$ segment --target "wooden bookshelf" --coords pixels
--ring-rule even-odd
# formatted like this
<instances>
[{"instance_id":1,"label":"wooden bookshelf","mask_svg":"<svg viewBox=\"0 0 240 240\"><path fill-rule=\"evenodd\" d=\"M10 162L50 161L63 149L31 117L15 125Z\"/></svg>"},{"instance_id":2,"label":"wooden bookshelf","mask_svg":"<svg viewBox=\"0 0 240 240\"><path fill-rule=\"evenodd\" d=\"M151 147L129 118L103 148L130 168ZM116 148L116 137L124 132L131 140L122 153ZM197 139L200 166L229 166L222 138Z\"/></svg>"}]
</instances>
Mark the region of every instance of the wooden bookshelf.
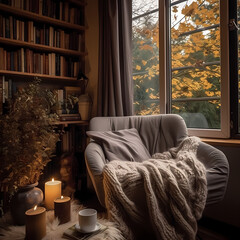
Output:
<instances>
[{"instance_id":1,"label":"wooden bookshelf","mask_svg":"<svg viewBox=\"0 0 240 240\"><path fill-rule=\"evenodd\" d=\"M38 44L31 43L23 41L12 39L0 37L0 45L3 44L8 46L12 46L28 48L39 51L46 52L53 52L58 53L63 55L82 56L86 56L87 54L86 52L82 52L74 50L66 49L62 48L52 47L46 45Z\"/></svg>"},{"instance_id":2,"label":"wooden bookshelf","mask_svg":"<svg viewBox=\"0 0 240 240\"><path fill-rule=\"evenodd\" d=\"M76 125L87 126L89 125L89 121L81 120L77 121L73 120L71 121L59 121L54 124L59 125L63 125L64 127L68 127L67 126L72 124Z\"/></svg>"},{"instance_id":3,"label":"wooden bookshelf","mask_svg":"<svg viewBox=\"0 0 240 240\"><path fill-rule=\"evenodd\" d=\"M0 75L5 75L13 77L20 77L22 79L23 77L27 79L31 78L32 79L36 77L40 78L41 79L46 79L54 81L52 82L61 81L72 81L77 83L77 79L73 77L69 77L57 76L44 74L30 73L14 71L2 70L0 70Z\"/></svg>"},{"instance_id":4,"label":"wooden bookshelf","mask_svg":"<svg viewBox=\"0 0 240 240\"><path fill-rule=\"evenodd\" d=\"M0 82L10 79L14 82L32 79L36 77L47 80L57 89L58 87L58 82L70 82L78 86L77 75L78 71L81 70L84 72L85 66L85 57L87 54L85 51L85 29L84 14L86 5L85 1L77 0L56 1L50 0L40 0L12 1L4 1L10 5L0 3ZM48 11L46 13L43 4L48 4ZM3 87L0 83L0 87L1 99L3 92ZM76 38L71 36L77 36Z\"/></svg>"},{"instance_id":5,"label":"wooden bookshelf","mask_svg":"<svg viewBox=\"0 0 240 240\"><path fill-rule=\"evenodd\" d=\"M68 106L68 99L64 91L68 87L84 89L82 82L76 79L80 71L85 72L85 57L87 54L85 51L85 32L87 29L85 25L85 1L81 0L6 0L0 1L0 12L0 114L8 113L8 100L14 95L12 93L36 78L42 79L43 87L47 87L52 90L56 97L59 105L54 111L60 114L61 112L70 113L70 110L76 112L76 103ZM64 152L74 153L79 157L78 161L84 163L83 153L86 146L86 132L89 123L88 121L75 120L71 121L60 121L56 122L56 127L62 130L61 143L57 147L60 155ZM81 90L77 93L82 94ZM85 168L80 171L83 172Z\"/></svg>"},{"instance_id":6,"label":"wooden bookshelf","mask_svg":"<svg viewBox=\"0 0 240 240\"><path fill-rule=\"evenodd\" d=\"M0 10L4 12L6 12L12 15L18 16L18 17L30 19L36 22L49 24L64 28L70 29L78 31L85 31L86 27L75 24L73 24L56 19L45 16L31 12L14 7L3 4L0 3ZM82 3L80 6L84 6ZM72 2L77 2L75 1L69 1Z\"/></svg>"}]
</instances>

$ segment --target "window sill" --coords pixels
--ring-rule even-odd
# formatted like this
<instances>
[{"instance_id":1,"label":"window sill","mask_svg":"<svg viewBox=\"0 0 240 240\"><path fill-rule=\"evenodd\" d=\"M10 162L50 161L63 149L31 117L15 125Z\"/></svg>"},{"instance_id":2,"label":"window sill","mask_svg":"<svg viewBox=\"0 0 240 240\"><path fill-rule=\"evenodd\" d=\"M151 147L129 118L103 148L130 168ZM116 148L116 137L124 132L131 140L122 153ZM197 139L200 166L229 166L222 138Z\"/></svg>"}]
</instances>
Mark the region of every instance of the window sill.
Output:
<instances>
[{"instance_id":1,"label":"window sill","mask_svg":"<svg viewBox=\"0 0 240 240\"><path fill-rule=\"evenodd\" d=\"M222 139L206 138L200 138L202 141L211 145L222 146L238 147L240 146L240 139Z\"/></svg>"}]
</instances>

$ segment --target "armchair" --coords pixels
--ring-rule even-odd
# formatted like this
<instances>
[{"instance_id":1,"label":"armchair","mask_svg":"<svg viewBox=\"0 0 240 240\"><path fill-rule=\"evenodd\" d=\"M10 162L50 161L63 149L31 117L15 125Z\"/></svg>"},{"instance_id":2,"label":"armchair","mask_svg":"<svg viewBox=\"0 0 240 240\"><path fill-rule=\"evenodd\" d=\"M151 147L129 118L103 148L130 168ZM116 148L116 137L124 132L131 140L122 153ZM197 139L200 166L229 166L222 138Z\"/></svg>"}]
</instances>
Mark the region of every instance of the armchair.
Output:
<instances>
[{"instance_id":1,"label":"armchair","mask_svg":"<svg viewBox=\"0 0 240 240\"><path fill-rule=\"evenodd\" d=\"M169 150L170 148L178 146L184 138L188 137L186 125L183 118L178 115L172 114L160 114L162 115L142 116L110 117L96 117L90 120L89 130L94 131L115 131L132 128L136 128L144 145L151 155L155 153L160 153ZM206 168L207 182L207 187L208 191L206 205L216 203L222 200L224 196L228 180L229 168L228 162L226 156L219 150L203 142L200 142L198 147L197 154L198 159L203 163ZM101 146L94 141L90 141L85 151L85 158L87 169L91 179L98 198L102 206L105 206L105 202L102 173L104 166L107 162L104 152Z\"/></svg>"}]
</instances>

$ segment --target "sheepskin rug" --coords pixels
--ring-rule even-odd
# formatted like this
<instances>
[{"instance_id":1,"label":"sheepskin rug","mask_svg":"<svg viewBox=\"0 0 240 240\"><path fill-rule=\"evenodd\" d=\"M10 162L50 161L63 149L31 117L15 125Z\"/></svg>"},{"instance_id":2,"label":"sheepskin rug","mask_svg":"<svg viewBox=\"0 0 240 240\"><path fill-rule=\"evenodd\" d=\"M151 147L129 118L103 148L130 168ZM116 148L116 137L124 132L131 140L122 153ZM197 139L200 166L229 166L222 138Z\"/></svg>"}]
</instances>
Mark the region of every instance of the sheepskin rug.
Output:
<instances>
[{"instance_id":1,"label":"sheepskin rug","mask_svg":"<svg viewBox=\"0 0 240 240\"><path fill-rule=\"evenodd\" d=\"M76 203L77 202L71 202L71 220L67 223L60 225L58 219L54 219L54 211L47 211L47 234L43 240L51 240L68 239L63 236L64 231L78 222L78 214L79 210L86 208L85 207ZM11 219L10 214L6 214L0 221L0 239L9 240L25 240L25 226L15 226L11 225ZM99 234L94 235L89 239L94 240L100 240L104 239L109 240L124 240L124 239L120 231L116 227L114 223L102 218L98 218L98 222L108 227L104 232L100 232Z\"/></svg>"}]
</instances>

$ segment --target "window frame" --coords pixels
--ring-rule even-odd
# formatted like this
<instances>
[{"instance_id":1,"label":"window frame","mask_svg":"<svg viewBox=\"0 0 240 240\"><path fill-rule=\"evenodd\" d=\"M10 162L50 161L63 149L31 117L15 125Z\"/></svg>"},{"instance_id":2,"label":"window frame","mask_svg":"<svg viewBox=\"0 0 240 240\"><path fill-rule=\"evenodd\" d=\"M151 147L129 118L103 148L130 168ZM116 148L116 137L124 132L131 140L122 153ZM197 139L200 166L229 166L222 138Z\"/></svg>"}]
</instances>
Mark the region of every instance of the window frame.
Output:
<instances>
[{"instance_id":1,"label":"window frame","mask_svg":"<svg viewBox=\"0 0 240 240\"><path fill-rule=\"evenodd\" d=\"M238 29L235 28L234 30L230 30L229 33L229 56L231 60L230 63L230 107L231 129L231 137L234 138L240 138L239 127L239 123L238 102L239 98L238 94L239 90L238 81L238 35ZM229 19L234 19L236 23L238 22L237 9L237 1L239 0L229 0Z\"/></svg>"},{"instance_id":2,"label":"window frame","mask_svg":"<svg viewBox=\"0 0 240 240\"><path fill-rule=\"evenodd\" d=\"M206 129L188 128L188 134L197 136L201 137L222 138L230 138L230 95L229 60L229 29L228 25L229 19L229 10L228 1L220 0L220 26L221 48L221 112L220 110L221 128L219 129ZM163 33L159 35L159 71L160 91L159 89L160 97L160 113L162 114L171 113L170 109L171 103L170 94L171 88L170 84L171 68L169 67L170 59L169 60L170 52L170 44L169 31L170 27L169 24L170 8L169 4L171 0L159 0L159 32Z\"/></svg>"}]
</instances>

